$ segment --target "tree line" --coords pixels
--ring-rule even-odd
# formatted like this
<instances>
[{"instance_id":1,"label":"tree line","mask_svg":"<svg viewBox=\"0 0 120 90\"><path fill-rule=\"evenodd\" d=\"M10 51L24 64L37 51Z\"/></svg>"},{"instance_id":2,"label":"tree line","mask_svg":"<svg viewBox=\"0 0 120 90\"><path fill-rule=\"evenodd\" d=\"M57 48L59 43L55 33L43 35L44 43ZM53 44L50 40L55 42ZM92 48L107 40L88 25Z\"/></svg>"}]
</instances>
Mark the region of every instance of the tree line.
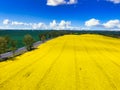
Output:
<instances>
[{"instance_id":1,"label":"tree line","mask_svg":"<svg viewBox=\"0 0 120 90\"><path fill-rule=\"evenodd\" d=\"M8 52L12 52L13 54L13 58L15 54L15 52L18 48L17 47L18 43L17 40L12 39L11 37L7 35L8 36L4 36L0 37L0 57L1 59L1 54ZM59 31L61 32L57 31L50 31L52 32L40 33L38 36L40 41L44 42L49 39L57 37L63 35L68 34L68 33L64 31ZM36 42L33 36L29 34L27 34L23 36L23 41L22 39L23 43L28 51L30 51L34 49L33 44Z\"/></svg>"},{"instance_id":2,"label":"tree line","mask_svg":"<svg viewBox=\"0 0 120 90\"><path fill-rule=\"evenodd\" d=\"M108 36L117 37L119 37L120 36L120 32L114 32L100 31L75 31L61 30L48 30L50 31L46 31L43 33L39 33L38 36L40 41L44 42L49 39L64 35L69 34L77 34L77 35L89 33L90 34L100 34ZM15 52L17 49L19 48L17 48L18 44L17 40L12 39L11 37L7 35L8 36L4 36L0 37L0 57L1 59L1 54L5 53L10 51L13 52L13 57ZM27 34L23 36L23 41L22 39L24 46L25 44L26 49L29 51L34 49L33 44L37 41L35 41L34 37L31 36L33 35Z\"/></svg>"},{"instance_id":3,"label":"tree line","mask_svg":"<svg viewBox=\"0 0 120 90\"><path fill-rule=\"evenodd\" d=\"M0 37L0 54L10 51L12 51L14 54L14 52L17 48L17 41L12 39L8 36L3 36L5 37ZM1 54L0 56L1 58Z\"/></svg>"}]
</instances>

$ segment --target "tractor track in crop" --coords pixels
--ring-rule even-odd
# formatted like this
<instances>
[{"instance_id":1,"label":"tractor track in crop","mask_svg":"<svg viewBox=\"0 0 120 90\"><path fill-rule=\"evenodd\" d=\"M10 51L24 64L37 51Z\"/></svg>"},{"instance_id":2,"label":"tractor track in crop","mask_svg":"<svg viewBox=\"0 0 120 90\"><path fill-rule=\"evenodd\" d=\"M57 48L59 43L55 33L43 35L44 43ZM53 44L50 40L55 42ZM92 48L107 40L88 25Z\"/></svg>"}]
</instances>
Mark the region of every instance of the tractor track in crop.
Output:
<instances>
[{"instance_id":1,"label":"tractor track in crop","mask_svg":"<svg viewBox=\"0 0 120 90\"><path fill-rule=\"evenodd\" d=\"M101 56L102 55L109 59L109 61L115 65L119 68L120 68L120 65L114 61L114 60L110 58L111 55L109 56L103 53L106 52L108 53L106 54L111 54L108 50L109 49L103 48L104 52L102 50L102 52L96 48L97 52L98 50ZM118 59L119 59L117 55L116 57L116 55L112 53L113 58L114 57ZM103 45L106 47L109 47L104 44ZM98 41L97 43L96 41L97 45L99 45ZM114 47L116 48L115 45ZM117 49L118 49L118 48L117 47Z\"/></svg>"},{"instance_id":2,"label":"tractor track in crop","mask_svg":"<svg viewBox=\"0 0 120 90\"><path fill-rule=\"evenodd\" d=\"M76 46L76 42L75 38L73 39L74 43L74 56L75 68L76 80L76 90L79 90L80 82L79 74L79 70L77 58L76 53L76 48L75 44Z\"/></svg>"},{"instance_id":3,"label":"tractor track in crop","mask_svg":"<svg viewBox=\"0 0 120 90\"><path fill-rule=\"evenodd\" d=\"M96 60L95 61L93 56L92 58L91 52L89 52L87 47L85 43L84 46L84 47L86 51L86 53L88 53L90 60L93 61L94 65L96 65L96 66L102 73L106 78L113 89L113 90L117 90L116 86L113 82L109 76L105 71L99 64ZM96 53L98 53L99 50L98 49ZM89 43L89 40L88 41ZM94 46L94 48L95 48L95 47ZM97 49L97 48L96 47L96 49Z\"/></svg>"},{"instance_id":4,"label":"tractor track in crop","mask_svg":"<svg viewBox=\"0 0 120 90\"><path fill-rule=\"evenodd\" d=\"M55 64L62 54L62 52L63 52L65 47L66 41L64 41L64 44L60 52L56 58L55 58L50 66L46 72L40 80L36 86L36 90L39 90L37 89L41 87L40 86L47 77L48 75L51 71Z\"/></svg>"},{"instance_id":5,"label":"tractor track in crop","mask_svg":"<svg viewBox=\"0 0 120 90\"><path fill-rule=\"evenodd\" d=\"M50 50L46 50L48 51L40 57L38 57L32 62L23 68L18 71L13 75L8 78L2 82L0 82L0 87L3 87L5 83L9 82L10 80L20 73L24 71L22 70L26 70L25 69L30 67L30 66L35 64L33 63L37 63L40 59L43 59L46 55L50 55L48 53L52 52L52 51L54 47L54 44L53 46L48 49ZM57 42L56 41L56 43L57 43ZM39 53L38 54L39 56ZM37 56L37 55L36 54L36 56Z\"/></svg>"},{"instance_id":6,"label":"tractor track in crop","mask_svg":"<svg viewBox=\"0 0 120 90\"><path fill-rule=\"evenodd\" d=\"M109 59L109 61L115 65L119 68L120 68L120 65L114 61L114 60L110 58L111 57L105 54L100 51L99 52L100 54L105 56L105 57ZM106 50L104 47L104 52L106 52L109 54L111 54L107 51L109 50ZM116 59L117 57L117 56L113 54L111 55L114 56ZM119 59L119 58L118 57L118 59Z\"/></svg>"},{"instance_id":7,"label":"tractor track in crop","mask_svg":"<svg viewBox=\"0 0 120 90\"><path fill-rule=\"evenodd\" d=\"M113 81L112 81L110 77L106 72L100 64L99 66L99 64L90 53L91 52L87 52L90 56L91 60L95 63L96 67L99 68L99 69L103 74L106 78L113 89L113 90L117 90L117 88ZM99 54L101 55L103 53L100 53L101 52L97 49L99 48L94 47L96 50L96 54L97 52L99 56ZM103 59L100 59L100 56L99 59L101 60ZM97 45L97 44L96 43L96 45Z\"/></svg>"},{"instance_id":8,"label":"tractor track in crop","mask_svg":"<svg viewBox=\"0 0 120 90\"><path fill-rule=\"evenodd\" d=\"M119 68L120 68L120 64L116 63L113 59L109 58L111 57L101 52L101 54L102 54L108 58L111 62ZM119 59L118 56L117 56L114 54L112 54L112 57L114 57L118 59ZM109 54L111 53L105 48L104 47L104 51L108 53Z\"/></svg>"},{"instance_id":9,"label":"tractor track in crop","mask_svg":"<svg viewBox=\"0 0 120 90\"><path fill-rule=\"evenodd\" d=\"M109 76L101 66L93 59L93 60L95 64L105 76L108 81L113 89L113 90L117 90L117 87L116 86Z\"/></svg>"}]
</instances>

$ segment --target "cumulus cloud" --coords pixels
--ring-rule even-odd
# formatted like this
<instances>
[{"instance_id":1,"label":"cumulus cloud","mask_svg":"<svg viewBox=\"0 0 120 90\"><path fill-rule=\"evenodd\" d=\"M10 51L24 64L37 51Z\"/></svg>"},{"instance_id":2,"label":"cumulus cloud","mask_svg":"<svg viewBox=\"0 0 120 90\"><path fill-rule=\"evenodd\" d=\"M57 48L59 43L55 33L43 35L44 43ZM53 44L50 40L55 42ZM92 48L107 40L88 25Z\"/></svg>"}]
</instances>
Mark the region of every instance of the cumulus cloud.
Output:
<instances>
[{"instance_id":1,"label":"cumulus cloud","mask_svg":"<svg viewBox=\"0 0 120 90\"><path fill-rule=\"evenodd\" d=\"M54 21L50 22L50 28L56 28L58 25L56 21L57 20L52 20Z\"/></svg>"},{"instance_id":2,"label":"cumulus cloud","mask_svg":"<svg viewBox=\"0 0 120 90\"><path fill-rule=\"evenodd\" d=\"M62 20L58 23L57 24L56 20L52 20L54 21L50 22L50 28L53 29L62 30L71 28L71 21L66 21Z\"/></svg>"},{"instance_id":3,"label":"cumulus cloud","mask_svg":"<svg viewBox=\"0 0 120 90\"><path fill-rule=\"evenodd\" d=\"M106 0L112 2L115 4L119 4L120 2L120 0Z\"/></svg>"},{"instance_id":4,"label":"cumulus cloud","mask_svg":"<svg viewBox=\"0 0 120 90\"><path fill-rule=\"evenodd\" d=\"M21 22L13 21L12 20L11 25L19 25L30 26L28 25L30 24Z\"/></svg>"},{"instance_id":5,"label":"cumulus cloud","mask_svg":"<svg viewBox=\"0 0 120 90\"><path fill-rule=\"evenodd\" d=\"M77 2L77 0L68 0L70 1L62 0L47 0L47 5L52 6L56 6L64 4L76 4Z\"/></svg>"},{"instance_id":6,"label":"cumulus cloud","mask_svg":"<svg viewBox=\"0 0 120 90\"><path fill-rule=\"evenodd\" d=\"M9 19L5 19L4 21L3 19L3 24L6 25L7 25L11 22L10 21Z\"/></svg>"},{"instance_id":7,"label":"cumulus cloud","mask_svg":"<svg viewBox=\"0 0 120 90\"><path fill-rule=\"evenodd\" d=\"M47 26L43 23L42 22L36 23L27 23L21 22L13 21L12 20L11 25L16 26L25 26L32 27L32 29L46 29Z\"/></svg>"},{"instance_id":8,"label":"cumulus cloud","mask_svg":"<svg viewBox=\"0 0 120 90\"><path fill-rule=\"evenodd\" d=\"M15 28L20 29L32 29L47 30L87 30L94 29L98 30L96 29L109 30L120 30L120 20L118 19L109 20L103 23L100 23L100 20L93 18L91 19L90 19L86 21L85 22L84 26L81 27L80 25L78 26L72 26L72 25L71 21L68 21L62 20L59 22L58 22L55 20L54 20L48 24L44 23L45 22L32 23L28 23L24 22L14 21L7 19L3 20L3 26L1 27L0 28L5 28L5 29L9 28L10 30L10 28L15 29Z\"/></svg>"},{"instance_id":9,"label":"cumulus cloud","mask_svg":"<svg viewBox=\"0 0 120 90\"><path fill-rule=\"evenodd\" d=\"M112 29L116 28L120 28L120 20L116 19L114 20L110 20L102 25L106 28L110 28Z\"/></svg>"},{"instance_id":10,"label":"cumulus cloud","mask_svg":"<svg viewBox=\"0 0 120 90\"><path fill-rule=\"evenodd\" d=\"M76 4L77 2L77 0L70 0L70 1L66 3L68 4Z\"/></svg>"},{"instance_id":11,"label":"cumulus cloud","mask_svg":"<svg viewBox=\"0 0 120 90\"><path fill-rule=\"evenodd\" d=\"M100 23L100 20L92 18L92 19L89 20L85 22L85 26L92 28L100 29L98 28L102 29L106 29L104 30L108 29L111 30L109 29L114 30L119 30L120 28L120 20L116 19L112 20L110 20L104 23Z\"/></svg>"},{"instance_id":12,"label":"cumulus cloud","mask_svg":"<svg viewBox=\"0 0 120 90\"><path fill-rule=\"evenodd\" d=\"M28 28L26 27L33 29L47 29L47 25L41 22L37 23L28 23L16 21L8 20L10 19L5 19L4 21L3 19L3 24L6 25L8 25L12 27L16 27L17 25L17 27L21 26L25 28Z\"/></svg>"},{"instance_id":13,"label":"cumulus cloud","mask_svg":"<svg viewBox=\"0 0 120 90\"><path fill-rule=\"evenodd\" d=\"M3 23L5 26L9 25L9 26L14 28L15 27L27 28L36 29L45 29L43 30L50 29L61 30L70 29L70 30L74 28L74 27L71 26L71 21L69 21L61 20L58 24L56 20L54 20L48 24L48 25L42 22L36 23L28 23L16 21L12 21L12 20L5 19L4 21L3 19Z\"/></svg>"},{"instance_id":14,"label":"cumulus cloud","mask_svg":"<svg viewBox=\"0 0 120 90\"><path fill-rule=\"evenodd\" d=\"M85 26L90 27L96 26L100 25L100 24L99 20L93 18L85 22Z\"/></svg>"},{"instance_id":15,"label":"cumulus cloud","mask_svg":"<svg viewBox=\"0 0 120 90\"><path fill-rule=\"evenodd\" d=\"M31 25L33 29L47 29L47 28L46 24L40 22L40 23L35 24L37 23L31 24Z\"/></svg>"},{"instance_id":16,"label":"cumulus cloud","mask_svg":"<svg viewBox=\"0 0 120 90\"><path fill-rule=\"evenodd\" d=\"M67 3L63 0L47 0L47 5L52 6L56 6L62 4L63 4Z\"/></svg>"},{"instance_id":17,"label":"cumulus cloud","mask_svg":"<svg viewBox=\"0 0 120 90\"><path fill-rule=\"evenodd\" d=\"M59 24L59 28L62 29L68 29L71 25L71 21L66 21L62 20Z\"/></svg>"}]
</instances>

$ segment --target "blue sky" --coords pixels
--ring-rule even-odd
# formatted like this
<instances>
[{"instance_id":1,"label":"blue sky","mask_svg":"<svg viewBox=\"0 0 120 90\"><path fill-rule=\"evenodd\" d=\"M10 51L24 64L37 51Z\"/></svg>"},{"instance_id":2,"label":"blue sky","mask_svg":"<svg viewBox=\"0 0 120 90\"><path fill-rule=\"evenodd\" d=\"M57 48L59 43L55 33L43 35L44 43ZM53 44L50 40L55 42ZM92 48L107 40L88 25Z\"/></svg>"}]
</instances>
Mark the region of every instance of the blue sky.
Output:
<instances>
[{"instance_id":1,"label":"blue sky","mask_svg":"<svg viewBox=\"0 0 120 90\"><path fill-rule=\"evenodd\" d=\"M75 30L75 29L79 30L84 29L89 29L113 30L119 30L120 28L120 0L1 0L0 5L0 28L3 29L7 29L5 28L12 29L56 29L60 30L63 29L71 29Z\"/></svg>"}]
</instances>

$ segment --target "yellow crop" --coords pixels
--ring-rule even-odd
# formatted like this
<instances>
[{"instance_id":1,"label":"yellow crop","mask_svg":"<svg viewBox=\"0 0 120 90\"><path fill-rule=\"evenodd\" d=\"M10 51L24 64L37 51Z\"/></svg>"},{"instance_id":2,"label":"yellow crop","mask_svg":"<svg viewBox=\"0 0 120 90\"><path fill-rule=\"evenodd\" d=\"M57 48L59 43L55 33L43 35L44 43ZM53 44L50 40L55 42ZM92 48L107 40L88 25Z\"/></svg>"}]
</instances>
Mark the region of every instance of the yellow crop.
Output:
<instances>
[{"instance_id":1,"label":"yellow crop","mask_svg":"<svg viewBox=\"0 0 120 90\"><path fill-rule=\"evenodd\" d=\"M35 50L24 54L15 58L15 59L0 63L0 90L120 90L120 39L117 39L100 35L84 34L86 35L67 35L53 39L41 45Z\"/></svg>"}]
</instances>

